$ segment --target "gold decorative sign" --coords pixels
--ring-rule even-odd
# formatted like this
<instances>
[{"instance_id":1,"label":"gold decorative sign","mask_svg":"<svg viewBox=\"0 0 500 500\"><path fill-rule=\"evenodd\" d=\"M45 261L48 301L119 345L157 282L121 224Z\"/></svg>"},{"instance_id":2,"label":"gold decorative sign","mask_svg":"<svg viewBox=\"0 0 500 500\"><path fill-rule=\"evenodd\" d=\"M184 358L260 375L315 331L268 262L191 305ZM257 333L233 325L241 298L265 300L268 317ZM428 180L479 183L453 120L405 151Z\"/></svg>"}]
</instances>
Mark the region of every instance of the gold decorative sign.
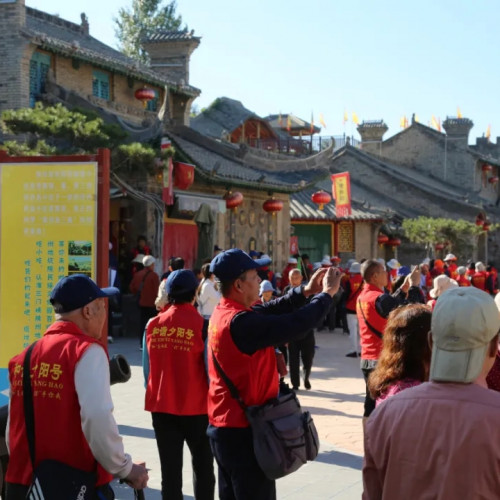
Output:
<instances>
[{"instance_id":1,"label":"gold decorative sign","mask_svg":"<svg viewBox=\"0 0 500 500\"><path fill-rule=\"evenodd\" d=\"M337 243L338 253L347 252L354 252L354 226L352 222L339 222L337 225L338 229Z\"/></svg>"}]
</instances>

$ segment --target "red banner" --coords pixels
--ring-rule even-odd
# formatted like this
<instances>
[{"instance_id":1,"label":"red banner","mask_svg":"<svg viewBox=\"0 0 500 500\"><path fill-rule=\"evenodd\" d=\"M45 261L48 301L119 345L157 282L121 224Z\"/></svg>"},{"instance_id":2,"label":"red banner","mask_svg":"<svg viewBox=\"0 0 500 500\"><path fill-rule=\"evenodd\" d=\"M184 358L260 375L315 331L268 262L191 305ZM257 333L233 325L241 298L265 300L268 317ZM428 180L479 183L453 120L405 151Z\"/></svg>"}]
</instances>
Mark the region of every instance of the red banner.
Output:
<instances>
[{"instance_id":1,"label":"red banner","mask_svg":"<svg viewBox=\"0 0 500 500\"><path fill-rule=\"evenodd\" d=\"M194 165L189 164L180 162L174 162L174 186L182 190L186 190L193 184L194 180Z\"/></svg>"},{"instance_id":2,"label":"red banner","mask_svg":"<svg viewBox=\"0 0 500 500\"><path fill-rule=\"evenodd\" d=\"M338 218L350 216L352 212L351 209L351 199L350 176L349 172L345 172L331 175L332 183L332 194L336 204L336 217Z\"/></svg>"},{"instance_id":3,"label":"red banner","mask_svg":"<svg viewBox=\"0 0 500 500\"><path fill-rule=\"evenodd\" d=\"M294 255L299 253L298 240L298 236L291 236L290 239L290 252L289 250L290 255Z\"/></svg>"},{"instance_id":4,"label":"red banner","mask_svg":"<svg viewBox=\"0 0 500 500\"><path fill-rule=\"evenodd\" d=\"M173 163L171 158L167 158L169 159L165 160L166 164L163 169L163 180L162 199L166 205L173 205L174 201L173 188Z\"/></svg>"}]
</instances>

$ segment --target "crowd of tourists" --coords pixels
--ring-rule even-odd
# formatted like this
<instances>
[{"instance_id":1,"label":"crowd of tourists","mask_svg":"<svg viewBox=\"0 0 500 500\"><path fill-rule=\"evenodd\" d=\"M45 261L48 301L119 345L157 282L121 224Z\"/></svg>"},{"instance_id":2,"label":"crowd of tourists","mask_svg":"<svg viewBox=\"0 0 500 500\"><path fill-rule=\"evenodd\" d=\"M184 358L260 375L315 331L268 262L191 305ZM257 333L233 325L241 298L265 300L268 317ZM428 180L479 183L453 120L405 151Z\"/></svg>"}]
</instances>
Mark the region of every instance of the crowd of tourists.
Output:
<instances>
[{"instance_id":1,"label":"crowd of tourists","mask_svg":"<svg viewBox=\"0 0 500 500\"><path fill-rule=\"evenodd\" d=\"M145 388L145 411L150 412L161 464L162 498L182 499L182 448L186 442L192 455L194 498L212 500L215 493L214 458L218 468L219 499L276 499L275 483L256 458L252 428L245 408L259 406L280 396L310 389L316 332L340 329L351 338L348 358L358 358L366 387L363 416L365 454L363 473L364 499L427 498L496 498L500 489L500 453L496 444L500 431L500 356L497 351L500 322L497 269L477 261L460 267L454 254L405 267L396 260L366 259L343 262L337 257L324 256L320 262L311 263L307 255L292 255L281 273L272 271L272 260L262 252L214 248L214 256L199 269L186 269L183 257L171 257L163 277L155 273L155 259L145 243L133 254L130 290L136 297L140 312L138 339L142 351ZM25 445L27 432L23 414L26 402L20 390L27 349L9 363L11 389L8 438L12 464L7 471L8 499L25 498L38 462L52 458L96 473L96 498L114 498L109 482L113 475L140 489L147 485L147 471L124 452L112 414L108 385L96 393L97 378L102 379L104 349L97 340L105 317L103 299L117 292L112 289L100 289L84 275L74 275L59 281L51 295L57 321L33 349L32 371L44 364L65 373L58 418L74 423L64 438L74 448L82 447L84 454L75 458L68 447L50 447L58 429L50 426L55 403L34 393L33 407L43 426L37 428L35 454ZM71 352L64 348L71 342Z\"/></svg>"}]
</instances>

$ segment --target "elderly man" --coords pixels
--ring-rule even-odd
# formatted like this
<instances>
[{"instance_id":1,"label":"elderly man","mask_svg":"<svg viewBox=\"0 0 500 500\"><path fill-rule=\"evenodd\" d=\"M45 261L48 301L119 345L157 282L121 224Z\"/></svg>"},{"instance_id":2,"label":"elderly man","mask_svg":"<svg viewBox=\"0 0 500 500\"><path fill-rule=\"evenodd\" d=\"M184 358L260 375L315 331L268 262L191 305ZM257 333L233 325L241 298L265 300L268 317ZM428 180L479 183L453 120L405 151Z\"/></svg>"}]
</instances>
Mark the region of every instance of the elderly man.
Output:
<instances>
[{"instance_id":1,"label":"elderly man","mask_svg":"<svg viewBox=\"0 0 500 500\"><path fill-rule=\"evenodd\" d=\"M113 408L110 391L110 378L107 354L100 341L106 317L105 298L119 291L113 288L101 289L87 275L75 274L58 281L51 294L50 300L54 308L56 320L32 349L30 364L32 375L34 413L36 422L35 443L35 465L43 460L52 459L85 471L97 470L97 498L108 499L114 498L109 482L115 477L123 478L135 488L141 489L146 486L148 478L146 470L142 465L133 464L130 456L124 453L122 441L112 414ZM7 435L10 459L6 477L7 485L7 500L24 499L32 479L32 467L27 445L24 406L22 391L22 369L27 348L22 353L14 357L9 363L11 394ZM36 388L52 386L50 394Z\"/></svg>"},{"instance_id":2,"label":"elderly man","mask_svg":"<svg viewBox=\"0 0 500 500\"><path fill-rule=\"evenodd\" d=\"M276 496L275 482L267 478L257 463L253 449L252 432L244 412L236 400L232 398L229 388L213 362L214 356L227 376L236 386L246 406L260 405L277 396L279 383L274 346L299 338L316 325L327 312L340 283L340 272L334 268L318 270L306 286L295 288L281 298L252 307L258 298L260 278L255 270L270 261L252 260L249 255L238 249L231 249L218 255L211 263L211 270L219 280L222 298L210 319L208 345L209 376L210 380L208 396L209 435L211 446L219 467L219 499L224 500L274 500ZM318 292L322 292L312 298L306 306L306 298Z\"/></svg>"},{"instance_id":3,"label":"elderly man","mask_svg":"<svg viewBox=\"0 0 500 500\"><path fill-rule=\"evenodd\" d=\"M486 293L474 287L450 289L440 297L432 315L431 332L432 354L428 382L401 392L382 403L368 420L365 437L365 461L363 470L364 500L391 499L490 499L499 498L500 486L500 394L487 389L486 377L494 363L497 352L500 319L493 299Z\"/></svg>"},{"instance_id":4,"label":"elderly man","mask_svg":"<svg viewBox=\"0 0 500 500\"><path fill-rule=\"evenodd\" d=\"M361 367L366 384L370 374L376 366L382 347L382 339L388 315L394 308L407 302L423 302L423 296L418 286L420 282L419 268L415 268L402 285L393 295L383 292L388 283L388 277L385 268L378 260L371 259L364 262L361 266L361 272L364 282L362 289L357 299L356 308L359 327L361 350ZM364 406L363 425L375 407L375 401L371 398L367 384Z\"/></svg>"}]
</instances>

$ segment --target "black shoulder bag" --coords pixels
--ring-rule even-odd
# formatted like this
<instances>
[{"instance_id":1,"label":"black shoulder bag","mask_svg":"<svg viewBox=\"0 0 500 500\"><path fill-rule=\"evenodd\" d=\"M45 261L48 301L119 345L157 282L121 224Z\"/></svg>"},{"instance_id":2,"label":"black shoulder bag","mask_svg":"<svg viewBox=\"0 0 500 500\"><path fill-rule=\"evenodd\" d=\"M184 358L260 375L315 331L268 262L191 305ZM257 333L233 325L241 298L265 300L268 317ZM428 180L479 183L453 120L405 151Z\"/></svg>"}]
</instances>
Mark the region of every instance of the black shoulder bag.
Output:
<instances>
[{"instance_id":1,"label":"black shoulder bag","mask_svg":"<svg viewBox=\"0 0 500 500\"><path fill-rule=\"evenodd\" d=\"M95 498L95 487L97 480L97 471L87 472L70 466L58 461L49 459L43 460L35 467L35 438L34 415L33 398L30 373L30 363L32 350L36 343L36 340L29 348L26 354L23 366L23 397L25 416L26 431L33 473L32 482L29 488L26 498L30 500L91 500Z\"/></svg>"},{"instance_id":2,"label":"black shoulder bag","mask_svg":"<svg viewBox=\"0 0 500 500\"><path fill-rule=\"evenodd\" d=\"M317 431L309 411L302 412L299 402L294 392L269 400L265 404L256 406L246 406L238 390L223 370L212 351L213 362L218 372L226 384L232 397L236 400L245 413L252 430L254 451L257 462L264 473L269 479L274 480L294 472L307 462L315 459L319 451L319 441Z\"/></svg>"}]
</instances>

